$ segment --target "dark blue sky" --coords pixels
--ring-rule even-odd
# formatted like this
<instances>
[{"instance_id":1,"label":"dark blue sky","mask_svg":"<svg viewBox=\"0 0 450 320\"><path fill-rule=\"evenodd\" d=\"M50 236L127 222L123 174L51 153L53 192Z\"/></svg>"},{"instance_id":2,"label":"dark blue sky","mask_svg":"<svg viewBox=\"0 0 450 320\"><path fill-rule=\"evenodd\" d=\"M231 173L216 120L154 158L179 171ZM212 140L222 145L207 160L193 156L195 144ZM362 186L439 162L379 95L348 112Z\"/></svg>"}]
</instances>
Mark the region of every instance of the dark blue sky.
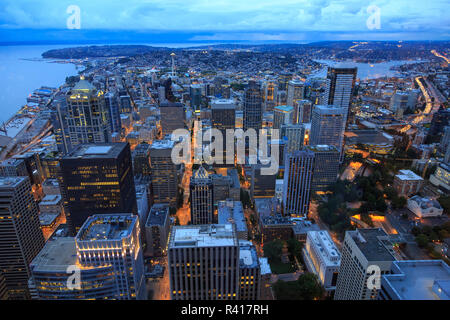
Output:
<instances>
[{"instance_id":1,"label":"dark blue sky","mask_svg":"<svg viewBox=\"0 0 450 320\"><path fill-rule=\"evenodd\" d=\"M0 21L0 42L21 41L53 41L58 42L65 40L84 42L99 41L147 42L226 41L259 41L306 42L327 40L450 40L450 19L448 13L448 0L316 0L139 0L1 0ZM71 4L80 7L80 30L67 30L67 20L70 15L66 10ZM379 8L380 26L376 29L370 29L367 24L373 11L368 10L369 5Z\"/></svg>"}]
</instances>

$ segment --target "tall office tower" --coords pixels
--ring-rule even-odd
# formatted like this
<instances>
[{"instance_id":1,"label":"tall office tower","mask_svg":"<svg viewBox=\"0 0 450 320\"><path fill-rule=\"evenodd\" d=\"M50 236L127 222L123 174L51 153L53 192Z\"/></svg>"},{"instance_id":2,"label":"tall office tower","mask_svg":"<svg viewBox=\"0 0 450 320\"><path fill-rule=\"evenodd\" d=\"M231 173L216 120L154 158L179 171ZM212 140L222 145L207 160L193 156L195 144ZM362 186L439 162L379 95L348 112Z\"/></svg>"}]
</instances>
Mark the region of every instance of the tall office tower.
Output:
<instances>
[{"instance_id":1,"label":"tall office tower","mask_svg":"<svg viewBox=\"0 0 450 320\"><path fill-rule=\"evenodd\" d=\"M340 154L338 150L334 146L322 145L316 145L312 146L309 146L306 148L313 152L315 156L314 163L314 170L311 185L311 191L315 192L320 191L327 191L337 180L338 175L339 171L339 166Z\"/></svg>"},{"instance_id":2,"label":"tall office tower","mask_svg":"<svg viewBox=\"0 0 450 320\"><path fill-rule=\"evenodd\" d=\"M249 81L248 86L245 91L244 98L243 127L245 131L251 128L255 129L258 133L262 126L262 97L260 88L258 83L254 81Z\"/></svg>"},{"instance_id":3,"label":"tall office tower","mask_svg":"<svg viewBox=\"0 0 450 320\"><path fill-rule=\"evenodd\" d=\"M93 143L106 143L111 141L111 130L108 118L108 111L106 107L103 92L98 90L90 83L86 80L81 80L66 94L67 110L66 119L70 145L73 147L80 144Z\"/></svg>"},{"instance_id":4,"label":"tall office tower","mask_svg":"<svg viewBox=\"0 0 450 320\"><path fill-rule=\"evenodd\" d=\"M265 167L269 167L269 165L257 164L253 164L255 165L251 165L250 186L250 195L252 199L259 198L271 198L275 196L275 189L277 173L270 175L261 173L261 169Z\"/></svg>"},{"instance_id":5,"label":"tall office tower","mask_svg":"<svg viewBox=\"0 0 450 320\"><path fill-rule=\"evenodd\" d=\"M432 119L430 127L428 134L432 136L433 135L437 135L442 133L445 127L450 125L450 108L446 109L441 106L438 111L434 113Z\"/></svg>"},{"instance_id":6,"label":"tall office tower","mask_svg":"<svg viewBox=\"0 0 450 320\"><path fill-rule=\"evenodd\" d=\"M280 136L283 138L286 137L287 139L287 144L285 147L285 153L291 153L297 150L300 150L303 146L305 131L303 124L286 124L281 126L281 132Z\"/></svg>"},{"instance_id":7,"label":"tall office tower","mask_svg":"<svg viewBox=\"0 0 450 320\"><path fill-rule=\"evenodd\" d=\"M200 84L191 84L190 89L190 105L193 110L200 110L201 106L202 96L202 88Z\"/></svg>"},{"instance_id":8,"label":"tall office tower","mask_svg":"<svg viewBox=\"0 0 450 320\"><path fill-rule=\"evenodd\" d=\"M184 107L182 103L165 101L160 104L161 123L162 131L162 135L163 137L168 134L171 134L175 129L181 129L185 128L185 114Z\"/></svg>"},{"instance_id":9,"label":"tall office tower","mask_svg":"<svg viewBox=\"0 0 450 320\"><path fill-rule=\"evenodd\" d=\"M105 99L105 106L108 112L110 128L112 133L117 132L115 133L120 133L122 129L121 125L121 121L119 105L119 101L117 95L113 92L109 92L104 95Z\"/></svg>"},{"instance_id":10,"label":"tall office tower","mask_svg":"<svg viewBox=\"0 0 450 320\"><path fill-rule=\"evenodd\" d=\"M145 282L145 276L143 254L140 239L140 235L141 229L138 216L130 214L123 213L121 214L95 215L88 218L76 236L77 252L80 264L87 267L98 267L106 265L111 265L116 275L118 290L120 293L118 299L133 299L142 300L147 298Z\"/></svg>"},{"instance_id":11,"label":"tall office tower","mask_svg":"<svg viewBox=\"0 0 450 320\"><path fill-rule=\"evenodd\" d=\"M171 154L174 146L174 142L170 140L154 140L151 146L150 153L150 160L152 172L152 184L154 200L155 203L167 203L172 207L176 206L178 182L177 170L176 166L172 161Z\"/></svg>"},{"instance_id":12,"label":"tall office tower","mask_svg":"<svg viewBox=\"0 0 450 320\"><path fill-rule=\"evenodd\" d=\"M171 231L168 248L168 265L170 280L171 300L239 300L239 244L234 225L230 224L218 225L206 225L173 226Z\"/></svg>"},{"instance_id":13,"label":"tall office tower","mask_svg":"<svg viewBox=\"0 0 450 320\"><path fill-rule=\"evenodd\" d=\"M446 151L448 146L450 145L450 126L445 126L443 131L444 131L443 135L441 139L438 147L441 152L445 154ZM421 131L417 133L419 134L420 133L424 133L424 131ZM423 144L423 141L422 142Z\"/></svg>"},{"instance_id":14,"label":"tall office tower","mask_svg":"<svg viewBox=\"0 0 450 320\"><path fill-rule=\"evenodd\" d=\"M87 144L78 146L70 153L63 157L60 163L61 173L61 193L63 197L67 221L72 234L81 227L88 217L93 214L99 214L129 212L137 214L137 206L130 148L128 143L111 143L107 144Z\"/></svg>"},{"instance_id":15,"label":"tall office tower","mask_svg":"<svg viewBox=\"0 0 450 320\"><path fill-rule=\"evenodd\" d=\"M281 91L287 91L288 87L288 83L292 80L293 74L288 72L281 72L278 77L278 89Z\"/></svg>"},{"instance_id":16,"label":"tall office tower","mask_svg":"<svg viewBox=\"0 0 450 320\"><path fill-rule=\"evenodd\" d=\"M150 153L151 145L144 142L139 144L138 144L133 151L132 155L133 165L133 174L136 175L150 176L151 174L150 159Z\"/></svg>"},{"instance_id":17,"label":"tall office tower","mask_svg":"<svg viewBox=\"0 0 450 320\"><path fill-rule=\"evenodd\" d=\"M235 118L236 106L233 99L216 99L211 102L211 117L212 127L221 130L225 134L225 129L235 129Z\"/></svg>"},{"instance_id":18,"label":"tall office tower","mask_svg":"<svg viewBox=\"0 0 450 320\"><path fill-rule=\"evenodd\" d=\"M445 151L444 159L444 163L448 165L450 165L450 142L448 145L447 143L446 153Z\"/></svg>"},{"instance_id":19,"label":"tall office tower","mask_svg":"<svg viewBox=\"0 0 450 320\"><path fill-rule=\"evenodd\" d=\"M400 119L403 115L403 112L407 109L408 105L409 98L409 94L403 91L396 91L392 96L390 100L390 102L389 109L394 113L396 117L400 117Z\"/></svg>"},{"instance_id":20,"label":"tall office tower","mask_svg":"<svg viewBox=\"0 0 450 320\"><path fill-rule=\"evenodd\" d=\"M392 263L395 259L393 255L393 250L387 234L380 228L375 228L371 229L358 229L354 231L346 231L344 242L341 254L341 264L336 286L334 300L372 300L377 299L379 286L377 289L376 283L372 282L375 270L379 268L380 275L390 272Z\"/></svg>"},{"instance_id":21,"label":"tall office tower","mask_svg":"<svg viewBox=\"0 0 450 320\"><path fill-rule=\"evenodd\" d=\"M8 300L8 292L7 290L5 278L1 272L0 273L0 301L3 300Z\"/></svg>"},{"instance_id":22,"label":"tall office tower","mask_svg":"<svg viewBox=\"0 0 450 320\"><path fill-rule=\"evenodd\" d=\"M30 274L29 265L35 256L37 255L44 245L44 238L40 226L37 206L31 194L31 186L28 177L0 177L0 270L4 277L7 292L10 299L26 299L30 298L28 287L28 281Z\"/></svg>"},{"instance_id":23,"label":"tall office tower","mask_svg":"<svg viewBox=\"0 0 450 320\"><path fill-rule=\"evenodd\" d=\"M204 167L200 166L198 170L192 175L190 182L190 190L191 212L191 220L192 224L209 224L213 223L213 208L214 204L213 199L213 181Z\"/></svg>"},{"instance_id":24,"label":"tall office tower","mask_svg":"<svg viewBox=\"0 0 450 320\"><path fill-rule=\"evenodd\" d=\"M341 261L340 253L328 232L324 230L318 231L308 231L305 248L303 250L303 255L306 266L309 272L311 272L317 275L320 282L327 292L334 291L336 287L337 280Z\"/></svg>"},{"instance_id":25,"label":"tall office tower","mask_svg":"<svg viewBox=\"0 0 450 320\"><path fill-rule=\"evenodd\" d=\"M326 87L324 95L324 100L321 104L328 105L333 105L337 107L342 107L346 109L345 118L345 124L347 120L350 107L355 83L357 74L357 68L338 68L328 67L327 77L326 82Z\"/></svg>"},{"instance_id":26,"label":"tall office tower","mask_svg":"<svg viewBox=\"0 0 450 320\"><path fill-rule=\"evenodd\" d=\"M310 145L330 145L335 146L342 154L346 114L347 108L330 106L316 105L313 110L312 116L310 138Z\"/></svg>"},{"instance_id":27,"label":"tall office tower","mask_svg":"<svg viewBox=\"0 0 450 320\"><path fill-rule=\"evenodd\" d=\"M55 98L52 104L54 107L51 114L51 121L58 151L65 154L71 151L72 147L70 143L70 136L68 128L67 116L68 112L67 106L66 97L61 95L56 97Z\"/></svg>"},{"instance_id":28,"label":"tall office tower","mask_svg":"<svg viewBox=\"0 0 450 320\"><path fill-rule=\"evenodd\" d=\"M304 92L305 84L304 82L300 80L295 79L288 82L287 95L287 105L293 107L296 101L304 99Z\"/></svg>"},{"instance_id":29,"label":"tall office tower","mask_svg":"<svg viewBox=\"0 0 450 320\"><path fill-rule=\"evenodd\" d=\"M299 100L295 102L294 107L294 123L310 123L311 121L312 109L313 108L312 103L310 100Z\"/></svg>"},{"instance_id":30,"label":"tall office tower","mask_svg":"<svg viewBox=\"0 0 450 320\"><path fill-rule=\"evenodd\" d=\"M313 176L314 157L314 153L309 150L303 150L301 151L296 151L286 154L285 159L285 170L283 190L283 205L284 215L301 216L306 217L309 209L310 196L312 176Z\"/></svg>"},{"instance_id":31,"label":"tall office tower","mask_svg":"<svg viewBox=\"0 0 450 320\"><path fill-rule=\"evenodd\" d=\"M421 93L420 89L413 89L409 88L406 92L408 93L408 99L407 108L408 108L412 111L414 111L416 109L416 105L419 97Z\"/></svg>"},{"instance_id":32,"label":"tall office tower","mask_svg":"<svg viewBox=\"0 0 450 320\"><path fill-rule=\"evenodd\" d=\"M122 95L121 93L119 98L120 104L120 112L123 113L131 113L132 111L131 98L128 94L127 95L125 90Z\"/></svg>"},{"instance_id":33,"label":"tall office tower","mask_svg":"<svg viewBox=\"0 0 450 320\"><path fill-rule=\"evenodd\" d=\"M239 300L259 300L261 293L261 266L260 261L258 258L256 249L254 245L249 241L243 240L239 240Z\"/></svg>"},{"instance_id":34,"label":"tall office tower","mask_svg":"<svg viewBox=\"0 0 450 320\"><path fill-rule=\"evenodd\" d=\"M264 112L268 112L272 111L276 104L278 87L276 82L274 81L267 81L264 85Z\"/></svg>"},{"instance_id":35,"label":"tall office tower","mask_svg":"<svg viewBox=\"0 0 450 320\"><path fill-rule=\"evenodd\" d=\"M18 159L10 158L5 160L0 163L0 176L9 176L13 177L18 176L28 176L28 171L24 160L22 159Z\"/></svg>"},{"instance_id":36,"label":"tall office tower","mask_svg":"<svg viewBox=\"0 0 450 320\"><path fill-rule=\"evenodd\" d=\"M292 106L286 105L282 105L284 106L278 106L274 107L274 113L273 128L276 129L281 129L281 125L286 124L292 124L293 122L293 112L294 110Z\"/></svg>"},{"instance_id":37,"label":"tall office tower","mask_svg":"<svg viewBox=\"0 0 450 320\"><path fill-rule=\"evenodd\" d=\"M169 206L166 204L154 204L151 209L145 225L146 250L146 254L153 257L159 257L165 254L166 252L168 241L170 227L169 210Z\"/></svg>"}]
</instances>

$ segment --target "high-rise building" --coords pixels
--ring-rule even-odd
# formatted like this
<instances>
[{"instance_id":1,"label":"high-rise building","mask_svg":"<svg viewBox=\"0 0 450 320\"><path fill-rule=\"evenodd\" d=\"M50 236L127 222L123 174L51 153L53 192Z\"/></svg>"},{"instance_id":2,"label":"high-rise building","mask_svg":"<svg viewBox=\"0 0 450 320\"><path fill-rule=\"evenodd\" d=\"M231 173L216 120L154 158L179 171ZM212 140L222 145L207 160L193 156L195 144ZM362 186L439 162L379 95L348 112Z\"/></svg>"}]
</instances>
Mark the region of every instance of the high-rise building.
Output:
<instances>
[{"instance_id":1,"label":"high-rise building","mask_svg":"<svg viewBox=\"0 0 450 320\"><path fill-rule=\"evenodd\" d=\"M120 104L120 112L123 113L131 113L132 111L131 97L127 94L126 95L126 91L123 91L119 98Z\"/></svg>"},{"instance_id":2,"label":"high-rise building","mask_svg":"<svg viewBox=\"0 0 450 320\"><path fill-rule=\"evenodd\" d=\"M250 195L252 199L259 198L271 198L275 196L275 189L277 173L273 174L264 174L261 170L265 167L269 167L269 165L257 164L253 164L255 165L251 165L250 186Z\"/></svg>"},{"instance_id":3,"label":"high-rise building","mask_svg":"<svg viewBox=\"0 0 450 320\"><path fill-rule=\"evenodd\" d=\"M98 90L90 83L86 80L81 80L66 94L67 110L66 119L70 145L74 147L79 144L94 143L106 143L111 141L111 130L109 120L108 111L105 105L105 101L103 92Z\"/></svg>"},{"instance_id":4,"label":"high-rise building","mask_svg":"<svg viewBox=\"0 0 450 320\"><path fill-rule=\"evenodd\" d=\"M345 126L346 109L343 107L316 105L313 110L312 117L310 137L310 145L331 145L336 147L341 153L343 148L343 142Z\"/></svg>"},{"instance_id":5,"label":"high-rise building","mask_svg":"<svg viewBox=\"0 0 450 320\"><path fill-rule=\"evenodd\" d=\"M77 254L81 265L89 267L96 267L106 265L112 265L117 278L118 291L120 292L119 299L136 299L141 300L146 299L146 295L145 277L143 255L140 239L140 235L141 229L138 216L122 213L124 214L96 215L89 217L76 236Z\"/></svg>"},{"instance_id":6,"label":"high-rise building","mask_svg":"<svg viewBox=\"0 0 450 320\"><path fill-rule=\"evenodd\" d=\"M60 96L56 96L52 104L53 108L51 115L51 121L55 138L56 144L58 151L64 154L72 150L71 141L68 126L68 121L67 117L68 113L66 96L61 95Z\"/></svg>"},{"instance_id":7,"label":"high-rise building","mask_svg":"<svg viewBox=\"0 0 450 320\"><path fill-rule=\"evenodd\" d=\"M246 219L244 213L243 207L241 201L233 201L233 199L227 199L218 203L218 224L224 224L231 223L235 225L236 231L237 236L239 240L248 240L248 232Z\"/></svg>"},{"instance_id":8,"label":"high-rise building","mask_svg":"<svg viewBox=\"0 0 450 320\"><path fill-rule=\"evenodd\" d=\"M351 102L356 79L357 73L357 68L338 68L328 67L327 77L326 82L326 87L322 104L327 105L333 105L337 107L341 107L346 109L345 116L345 123L346 123Z\"/></svg>"},{"instance_id":9,"label":"high-rise building","mask_svg":"<svg viewBox=\"0 0 450 320\"><path fill-rule=\"evenodd\" d=\"M258 83L254 81L249 81L248 86L245 91L244 97L243 120L243 126L244 130L248 130L250 128L254 128L258 133L262 126L262 113L263 115L262 106L262 96L260 88Z\"/></svg>"},{"instance_id":10,"label":"high-rise building","mask_svg":"<svg viewBox=\"0 0 450 320\"><path fill-rule=\"evenodd\" d=\"M28 176L28 173L26 165L24 160L22 159L18 159L10 158L5 160L0 163L0 176L12 176L10 177L19 176Z\"/></svg>"},{"instance_id":11,"label":"high-rise building","mask_svg":"<svg viewBox=\"0 0 450 320\"><path fill-rule=\"evenodd\" d=\"M288 72L281 72L278 77L278 86L279 90L283 91L287 91L288 87L288 83L292 80L293 74Z\"/></svg>"},{"instance_id":12,"label":"high-rise building","mask_svg":"<svg viewBox=\"0 0 450 320\"><path fill-rule=\"evenodd\" d=\"M339 164L340 154L338 150L334 146L322 145L316 145L312 146L308 146L307 149L311 150L314 154L314 164L313 175L311 185L311 191L315 192L320 191L327 191L337 180L338 175L339 171Z\"/></svg>"},{"instance_id":13,"label":"high-rise building","mask_svg":"<svg viewBox=\"0 0 450 320\"><path fill-rule=\"evenodd\" d=\"M191 178L190 185L191 216L191 220L192 224L209 224L213 223L213 210L214 206L213 197L213 183L211 178L206 170L203 166L200 166L198 170L194 172Z\"/></svg>"},{"instance_id":14,"label":"high-rise building","mask_svg":"<svg viewBox=\"0 0 450 320\"><path fill-rule=\"evenodd\" d=\"M225 129L235 129L235 116L236 106L233 100L229 99L216 99L211 102L211 119L212 127L221 130L225 134Z\"/></svg>"},{"instance_id":15,"label":"high-rise building","mask_svg":"<svg viewBox=\"0 0 450 320\"><path fill-rule=\"evenodd\" d=\"M306 244L303 253L305 264L309 272L311 272L317 275L320 282L326 291L334 291L336 286L340 266L341 258L340 253L328 232L324 230L318 231L308 231L307 233Z\"/></svg>"},{"instance_id":16,"label":"high-rise building","mask_svg":"<svg viewBox=\"0 0 450 320\"><path fill-rule=\"evenodd\" d=\"M0 273L0 301L3 300L8 300L8 292L7 290L5 278L1 272Z\"/></svg>"},{"instance_id":17,"label":"high-rise building","mask_svg":"<svg viewBox=\"0 0 450 320\"><path fill-rule=\"evenodd\" d=\"M31 194L31 186L28 177L0 177L0 270L4 278L4 282L6 286L6 290L10 299L29 299L28 281L30 274L29 265L42 248L45 241L40 226L37 206Z\"/></svg>"},{"instance_id":18,"label":"high-rise building","mask_svg":"<svg viewBox=\"0 0 450 320\"><path fill-rule=\"evenodd\" d=\"M396 116L400 118L402 117L404 112L408 107L408 103L410 98L408 93L403 91L396 91L392 96L390 100L389 108Z\"/></svg>"},{"instance_id":19,"label":"high-rise building","mask_svg":"<svg viewBox=\"0 0 450 320\"><path fill-rule=\"evenodd\" d=\"M277 97L277 92L278 86L276 82L274 81L267 81L264 85L264 111L267 112L271 112L275 106L276 105Z\"/></svg>"},{"instance_id":20,"label":"high-rise building","mask_svg":"<svg viewBox=\"0 0 450 320\"><path fill-rule=\"evenodd\" d=\"M136 194L132 169L132 164L130 148L128 143L111 143L107 144L87 144L79 146L61 159L61 187L67 220L71 230L72 234L81 227L88 217L93 214L129 212L137 214Z\"/></svg>"},{"instance_id":21,"label":"high-rise building","mask_svg":"<svg viewBox=\"0 0 450 320\"><path fill-rule=\"evenodd\" d=\"M311 150L307 150L296 151L286 154L285 161L285 170L283 192L283 205L284 215L301 216L306 217L309 209L310 196L312 176L313 176L314 154Z\"/></svg>"},{"instance_id":22,"label":"high-rise building","mask_svg":"<svg viewBox=\"0 0 450 320\"><path fill-rule=\"evenodd\" d=\"M133 165L133 171L134 175L139 175L150 176L151 172L150 161L150 151L151 145L144 142L139 144L138 144L133 151L132 155Z\"/></svg>"},{"instance_id":23,"label":"high-rise building","mask_svg":"<svg viewBox=\"0 0 450 320\"><path fill-rule=\"evenodd\" d=\"M239 300L259 300L261 293L261 263L257 255L256 247L249 241L243 240L239 240Z\"/></svg>"},{"instance_id":24,"label":"high-rise building","mask_svg":"<svg viewBox=\"0 0 450 320\"><path fill-rule=\"evenodd\" d=\"M312 102L309 100L297 100L294 104L294 123L310 123L311 121L312 109Z\"/></svg>"},{"instance_id":25,"label":"high-rise building","mask_svg":"<svg viewBox=\"0 0 450 320\"><path fill-rule=\"evenodd\" d=\"M282 125L281 128L281 134L280 136L284 138L285 136L287 139L287 144L285 148L285 153L291 153L302 148L304 143L305 129L303 125L301 124L288 124L286 125Z\"/></svg>"},{"instance_id":26,"label":"high-rise building","mask_svg":"<svg viewBox=\"0 0 450 320\"><path fill-rule=\"evenodd\" d=\"M428 134L432 136L434 135L438 135L442 133L445 127L450 125L450 108L446 109L442 107L440 107L438 111L434 113L432 119L430 127Z\"/></svg>"},{"instance_id":27,"label":"high-rise building","mask_svg":"<svg viewBox=\"0 0 450 320\"><path fill-rule=\"evenodd\" d=\"M202 88L200 84L191 84L190 89L190 94L191 108L194 110L200 110L201 106L202 94Z\"/></svg>"},{"instance_id":28,"label":"high-rise building","mask_svg":"<svg viewBox=\"0 0 450 320\"><path fill-rule=\"evenodd\" d=\"M169 212L169 206L166 204L154 204L151 209L149 215L145 224L145 235L147 248L145 253L153 257L158 257L164 255L166 252L168 241L170 225Z\"/></svg>"},{"instance_id":29,"label":"high-rise building","mask_svg":"<svg viewBox=\"0 0 450 320\"><path fill-rule=\"evenodd\" d=\"M283 105L285 106L278 106L274 107L274 111L273 128L276 129L280 129L283 124L292 124L293 122L293 111L294 111L293 107L288 105Z\"/></svg>"},{"instance_id":30,"label":"high-rise building","mask_svg":"<svg viewBox=\"0 0 450 320\"><path fill-rule=\"evenodd\" d=\"M304 92L305 84L304 82L300 80L295 79L288 82L287 95L287 105L293 107L296 101L304 99Z\"/></svg>"},{"instance_id":31,"label":"high-rise building","mask_svg":"<svg viewBox=\"0 0 450 320\"><path fill-rule=\"evenodd\" d=\"M391 272L392 262L395 260L391 242L389 240L389 236L380 228L374 228L370 229L358 229L354 231L346 231L344 242L342 247L341 258L341 264L337 281L334 300L373 300L377 299L380 287L374 277L382 275Z\"/></svg>"},{"instance_id":32,"label":"high-rise building","mask_svg":"<svg viewBox=\"0 0 450 320\"><path fill-rule=\"evenodd\" d=\"M170 134L177 129L181 129L185 128L185 119L186 121L184 107L182 103L165 101L160 104L160 111L161 119L162 135L163 137L168 134Z\"/></svg>"},{"instance_id":33,"label":"high-rise building","mask_svg":"<svg viewBox=\"0 0 450 320\"><path fill-rule=\"evenodd\" d=\"M178 183L177 166L173 163L171 155L174 146L174 142L170 140L154 140L151 146L150 153L150 160L152 172L151 176L153 193L155 203L167 203L172 207L176 206Z\"/></svg>"},{"instance_id":34,"label":"high-rise building","mask_svg":"<svg viewBox=\"0 0 450 320\"><path fill-rule=\"evenodd\" d=\"M119 105L119 101L117 95L113 92L108 92L104 95L105 99L105 106L108 112L110 128L112 133L117 132L115 133L120 133L122 129L121 126L121 121Z\"/></svg>"},{"instance_id":35,"label":"high-rise building","mask_svg":"<svg viewBox=\"0 0 450 320\"><path fill-rule=\"evenodd\" d=\"M230 224L219 225L211 224L205 225L173 226L171 231L168 249L168 265L170 280L171 300L239 300L239 244L234 225Z\"/></svg>"}]
</instances>

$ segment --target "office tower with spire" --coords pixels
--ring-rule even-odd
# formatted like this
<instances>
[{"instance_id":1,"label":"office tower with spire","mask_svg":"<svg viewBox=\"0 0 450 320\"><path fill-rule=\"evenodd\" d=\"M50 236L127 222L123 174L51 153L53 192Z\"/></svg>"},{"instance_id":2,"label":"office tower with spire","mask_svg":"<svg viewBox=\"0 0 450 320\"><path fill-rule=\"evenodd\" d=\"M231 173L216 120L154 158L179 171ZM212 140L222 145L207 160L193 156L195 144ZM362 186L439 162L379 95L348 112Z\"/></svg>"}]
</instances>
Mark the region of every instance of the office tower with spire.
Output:
<instances>
[{"instance_id":1,"label":"office tower with spire","mask_svg":"<svg viewBox=\"0 0 450 320\"><path fill-rule=\"evenodd\" d=\"M334 146L342 153L345 125L346 113L347 109L343 107L316 105L313 110L312 116L310 138L310 145L330 145Z\"/></svg>"},{"instance_id":2,"label":"office tower with spire","mask_svg":"<svg viewBox=\"0 0 450 320\"><path fill-rule=\"evenodd\" d=\"M161 120L160 120L162 132L163 139L165 135L170 134L177 129L185 129L185 119L186 121L184 107L182 103L176 102L165 101L160 104L160 112Z\"/></svg>"},{"instance_id":3,"label":"office tower with spire","mask_svg":"<svg viewBox=\"0 0 450 320\"><path fill-rule=\"evenodd\" d=\"M98 90L90 83L82 78L66 95L67 110L66 119L70 145L74 147L79 144L94 143L106 143L111 141L111 129L109 121L108 111L105 105L105 101L103 92Z\"/></svg>"},{"instance_id":4,"label":"office tower with spire","mask_svg":"<svg viewBox=\"0 0 450 320\"><path fill-rule=\"evenodd\" d=\"M213 181L204 167L200 166L198 170L194 172L191 178L190 183L190 190L191 212L191 220L192 224L209 224L213 223L213 213L214 208L213 195Z\"/></svg>"},{"instance_id":5,"label":"office tower with spire","mask_svg":"<svg viewBox=\"0 0 450 320\"><path fill-rule=\"evenodd\" d=\"M380 271L379 276L391 272L392 262L395 260L393 248L388 236L382 228L370 228L366 229L358 229L354 231L346 231L344 242L342 247L340 271L338 275L334 300L377 300L379 288L373 280L376 268Z\"/></svg>"},{"instance_id":6,"label":"office tower with spire","mask_svg":"<svg viewBox=\"0 0 450 320\"><path fill-rule=\"evenodd\" d=\"M295 79L288 82L287 95L287 105L293 107L296 101L304 99L304 92L305 84L302 80Z\"/></svg>"},{"instance_id":7,"label":"office tower with spire","mask_svg":"<svg viewBox=\"0 0 450 320\"><path fill-rule=\"evenodd\" d=\"M28 177L0 177L0 271L4 278L4 284L7 293L10 299L30 299L30 293L28 287L28 281L30 274L29 265L43 247L45 242L43 234L40 228L40 223L38 213L38 209L31 193L31 186Z\"/></svg>"},{"instance_id":8,"label":"office tower with spire","mask_svg":"<svg viewBox=\"0 0 450 320\"><path fill-rule=\"evenodd\" d=\"M243 120L243 127L245 131L251 128L257 130L257 134L262 127L262 116L263 112L262 107L262 96L259 84L255 81L251 80L253 81L249 81L248 86L245 90L244 97Z\"/></svg>"},{"instance_id":9,"label":"office tower with spire","mask_svg":"<svg viewBox=\"0 0 450 320\"><path fill-rule=\"evenodd\" d=\"M173 162L171 156L174 145L174 142L170 140L154 140L150 149L150 161L152 173L151 177L154 200L155 203L168 203L172 208L176 206L178 182L177 167Z\"/></svg>"},{"instance_id":10,"label":"office tower with spire","mask_svg":"<svg viewBox=\"0 0 450 320\"><path fill-rule=\"evenodd\" d=\"M64 201L67 220L73 234L79 229L90 215L94 214L130 212L137 214L136 195L133 174L130 147L128 143L111 143L107 144L86 144L78 146L70 153L63 157L60 163L61 171L61 189Z\"/></svg>"},{"instance_id":11,"label":"office tower with spire","mask_svg":"<svg viewBox=\"0 0 450 320\"><path fill-rule=\"evenodd\" d=\"M328 67L326 82L326 88L324 93L323 100L322 104L327 105L333 105L337 107L341 107L346 109L345 118L345 124L347 121L350 107L357 74L357 68L338 68Z\"/></svg>"},{"instance_id":12,"label":"office tower with spire","mask_svg":"<svg viewBox=\"0 0 450 320\"><path fill-rule=\"evenodd\" d=\"M284 215L289 215L299 217L306 217L309 209L312 175L313 177L314 155L313 151L307 150L296 151L286 154L285 159L285 170L283 188L283 196L282 200L283 204L283 211Z\"/></svg>"}]
</instances>

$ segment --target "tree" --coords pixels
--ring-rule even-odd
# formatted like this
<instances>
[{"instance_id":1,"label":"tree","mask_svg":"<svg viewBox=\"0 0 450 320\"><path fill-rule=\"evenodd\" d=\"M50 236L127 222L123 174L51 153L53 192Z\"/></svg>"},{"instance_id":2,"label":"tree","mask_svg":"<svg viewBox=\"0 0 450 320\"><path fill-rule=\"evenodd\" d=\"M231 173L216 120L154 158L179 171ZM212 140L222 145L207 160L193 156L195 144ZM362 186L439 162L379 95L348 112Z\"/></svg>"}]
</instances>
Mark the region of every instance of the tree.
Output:
<instances>
[{"instance_id":1,"label":"tree","mask_svg":"<svg viewBox=\"0 0 450 320\"><path fill-rule=\"evenodd\" d=\"M291 255L296 257L299 259L300 259L303 246L301 242L300 242L295 238L291 238L287 241L288 249Z\"/></svg>"},{"instance_id":2,"label":"tree","mask_svg":"<svg viewBox=\"0 0 450 320\"><path fill-rule=\"evenodd\" d=\"M427 236L424 234L420 234L416 237L416 241L419 247L422 248L426 248L428 245L429 240Z\"/></svg>"},{"instance_id":3,"label":"tree","mask_svg":"<svg viewBox=\"0 0 450 320\"><path fill-rule=\"evenodd\" d=\"M310 300L319 299L323 297L324 293L324 289L320 284L318 279L316 275L312 273L305 273L300 276L297 281L299 285L300 292L299 293L303 300Z\"/></svg>"},{"instance_id":4,"label":"tree","mask_svg":"<svg viewBox=\"0 0 450 320\"><path fill-rule=\"evenodd\" d=\"M283 242L280 240L274 240L274 241L266 243L265 242L263 250L264 252L264 256L268 258L270 262L271 261L279 261L282 251L283 246Z\"/></svg>"},{"instance_id":5,"label":"tree","mask_svg":"<svg viewBox=\"0 0 450 320\"><path fill-rule=\"evenodd\" d=\"M392 205L394 209L399 209L403 208L406 204L407 201L405 197L394 197L394 199L392 201Z\"/></svg>"},{"instance_id":6,"label":"tree","mask_svg":"<svg viewBox=\"0 0 450 320\"><path fill-rule=\"evenodd\" d=\"M450 214L450 196L442 196L437 199L440 204L444 210L444 213L449 214Z\"/></svg>"}]
</instances>

